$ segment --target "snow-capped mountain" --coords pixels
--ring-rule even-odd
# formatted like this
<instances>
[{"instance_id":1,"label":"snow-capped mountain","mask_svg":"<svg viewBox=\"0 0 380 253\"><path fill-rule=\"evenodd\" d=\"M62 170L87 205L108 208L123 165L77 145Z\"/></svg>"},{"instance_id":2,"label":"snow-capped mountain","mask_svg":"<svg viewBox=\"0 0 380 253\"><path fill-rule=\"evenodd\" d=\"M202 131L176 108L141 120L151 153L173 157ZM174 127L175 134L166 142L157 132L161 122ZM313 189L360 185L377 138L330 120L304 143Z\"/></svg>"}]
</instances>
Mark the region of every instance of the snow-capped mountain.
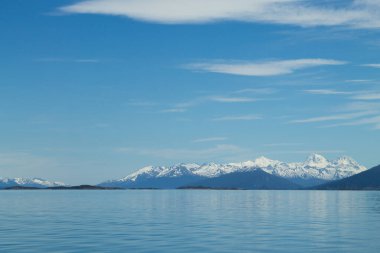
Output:
<instances>
[{"instance_id":1,"label":"snow-capped mountain","mask_svg":"<svg viewBox=\"0 0 380 253\"><path fill-rule=\"evenodd\" d=\"M284 178L304 186L314 185L328 181L336 180L348 177L366 170L366 167L360 165L351 158L346 156L330 161L321 155L316 154L312 154L304 162L292 163L287 163L269 159L265 157L260 157L252 161L248 161L239 163L232 163L224 164L208 163L200 165L192 163L190 164L179 164L168 167L157 167L151 166L145 167L121 179L108 181L100 184L102 186L113 186L130 188L134 187L138 188L142 187L165 188L175 188L188 183L192 183L200 179L217 177L234 172L245 172L260 169L270 174Z\"/></svg>"},{"instance_id":2,"label":"snow-capped mountain","mask_svg":"<svg viewBox=\"0 0 380 253\"><path fill-rule=\"evenodd\" d=\"M317 154L313 154L308 157L305 162L297 163L286 163L278 161L273 161L267 166L261 168L265 171L272 174L287 178L314 178L324 180L336 180L348 177L358 173L363 172L366 168L360 165L350 157L341 157L336 160L330 161L322 156Z\"/></svg>"},{"instance_id":3,"label":"snow-capped mountain","mask_svg":"<svg viewBox=\"0 0 380 253\"><path fill-rule=\"evenodd\" d=\"M65 186L65 184L60 182L51 182L43 179L37 178L30 179L20 178L8 179L10 178L0 178L0 189L3 188L7 188L16 186L29 187L43 188L61 186Z\"/></svg>"}]
</instances>

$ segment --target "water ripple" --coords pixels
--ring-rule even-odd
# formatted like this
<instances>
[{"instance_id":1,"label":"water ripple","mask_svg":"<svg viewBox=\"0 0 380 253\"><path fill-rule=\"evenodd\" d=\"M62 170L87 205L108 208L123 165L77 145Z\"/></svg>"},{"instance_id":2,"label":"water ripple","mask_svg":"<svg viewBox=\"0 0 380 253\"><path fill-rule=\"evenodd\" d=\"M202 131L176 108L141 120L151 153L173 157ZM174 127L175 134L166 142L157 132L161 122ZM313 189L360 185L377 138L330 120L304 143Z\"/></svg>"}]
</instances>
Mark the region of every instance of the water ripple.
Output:
<instances>
[{"instance_id":1,"label":"water ripple","mask_svg":"<svg viewBox=\"0 0 380 253\"><path fill-rule=\"evenodd\" d=\"M380 252L380 192L296 191L215 191L175 190L161 191L146 190L136 191L0 191L0 252L14 253L54 252L67 253L98 252L283 252Z\"/></svg>"}]
</instances>

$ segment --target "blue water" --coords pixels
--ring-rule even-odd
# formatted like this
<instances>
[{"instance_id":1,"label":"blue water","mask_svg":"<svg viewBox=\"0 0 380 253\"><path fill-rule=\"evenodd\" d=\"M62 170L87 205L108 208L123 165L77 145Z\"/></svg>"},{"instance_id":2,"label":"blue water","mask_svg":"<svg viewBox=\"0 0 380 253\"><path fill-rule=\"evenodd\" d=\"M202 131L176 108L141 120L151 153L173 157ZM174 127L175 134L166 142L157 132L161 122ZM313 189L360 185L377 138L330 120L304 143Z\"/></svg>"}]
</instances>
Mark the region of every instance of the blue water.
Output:
<instances>
[{"instance_id":1,"label":"blue water","mask_svg":"<svg viewBox=\"0 0 380 253\"><path fill-rule=\"evenodd\" d=\"M127 190L125 191L0 191L0 252L63 252L206 252L335 252L380 252L380 192L296 191L253 191L161 190Z\"/></svg>"}]
</instances>

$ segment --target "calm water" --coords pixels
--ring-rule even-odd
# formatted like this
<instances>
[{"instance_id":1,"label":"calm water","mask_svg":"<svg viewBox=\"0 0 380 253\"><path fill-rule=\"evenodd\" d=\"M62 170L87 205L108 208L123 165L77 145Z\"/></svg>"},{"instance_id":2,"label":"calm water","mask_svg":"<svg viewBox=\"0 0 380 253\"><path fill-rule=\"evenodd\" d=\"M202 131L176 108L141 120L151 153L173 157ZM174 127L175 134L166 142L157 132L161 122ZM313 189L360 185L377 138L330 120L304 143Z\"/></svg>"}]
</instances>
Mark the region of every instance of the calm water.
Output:
<instances>
[{"instance_id":1,"label":"calm water","mask_svg":"<svg viewBox=\"0 0 380 253\"><path fill-rule=\"evenodd\" d=\"M141 190L139 191L0 191L0 252L148 252L326 252L380 252L380 192L273 191L221 191Z\"/></svg>"}]
</instances>

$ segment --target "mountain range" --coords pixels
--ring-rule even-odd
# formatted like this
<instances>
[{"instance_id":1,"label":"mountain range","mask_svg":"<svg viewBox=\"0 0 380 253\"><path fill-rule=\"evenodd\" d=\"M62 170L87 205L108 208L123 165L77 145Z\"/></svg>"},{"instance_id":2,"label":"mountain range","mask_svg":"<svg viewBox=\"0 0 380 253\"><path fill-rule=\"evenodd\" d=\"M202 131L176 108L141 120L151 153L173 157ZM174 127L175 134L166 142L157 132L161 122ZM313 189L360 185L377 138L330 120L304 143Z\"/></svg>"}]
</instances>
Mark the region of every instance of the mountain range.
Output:
<instances>
[{"instance_id":1,"label":"mountain range","mask_svg":"<svg viewBox=\"0 0 380 253\"><path fill-rule=\"evenodd\" d=\"M172 189L180 187L198 186L202 186L201 182L209 182L219 177L233 173L252 172L259 170L268 174L277 179L285 179L300 188L305 187L310 187L336 180L346 178L359 173L365 171L365 167L360 165L351 158L346 156L330 161L321 155L317 154L311 154L304 162L292 163L288 163L269 159L265 157L260 157L252 161L248 161L237 163L218 164L214 163L208 163L200 165L195 163L179 164L167 167L163 166L147 166L123 178L104 182L98 185L105 187L138 188L157 188ZM270 185L262 187L270 188Z\"/></svg>"},{"instance_id":2,"label":"mountain range","mask_svg":"<svg viewBox=\"0 0 380 253\"><path fill-rule=\"evenodd\" d=\"M30 179L20 178L8 179L10 178L0 178L0 189L9 188L19 186L26 187L43 188L54 187L65 186L65 184L60 182L51 182L43 179L37 178Z\"/></svg>"},{"instance_id":3,"label":"mountain range","mask_svg":"<svg viewBox=\"0 0 380 253\"><path fill-rule=\"evenodd\" d=\"M110 189L174 189L178 188L183 189L299 189L334 190L356 190L369 189L380 190L380 165L368 170L349 157L345 156L330 161L318 154L311 154L304 162L288 163L261 157L254 160L237 163L218 164L214 163L197 164L193 163L183 163L170 166L148 166L138 170L123 178L115 180L106 181L92 187ZM12 179L0 178L0 189L26 189L30 188L49 189L85 189L89 187L71 187L60 182L51 182L40 178L28 179L18 178Z\"/></svg>"}]
</instances>

